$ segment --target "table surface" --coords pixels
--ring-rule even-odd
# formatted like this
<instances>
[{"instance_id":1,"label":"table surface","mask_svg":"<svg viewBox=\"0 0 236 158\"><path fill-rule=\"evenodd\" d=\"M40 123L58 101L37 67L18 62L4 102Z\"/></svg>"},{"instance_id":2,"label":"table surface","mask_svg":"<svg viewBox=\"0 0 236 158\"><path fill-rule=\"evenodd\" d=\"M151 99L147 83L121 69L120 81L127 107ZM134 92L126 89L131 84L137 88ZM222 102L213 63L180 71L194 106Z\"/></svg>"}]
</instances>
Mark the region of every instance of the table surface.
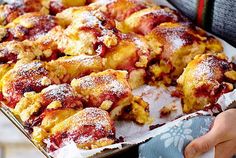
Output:
<instances>
[{"instance_id":1,"label":"table surface","mask_svg":"<svg viewBox=\"0 0 236 158\"><path fill-rule=\"evenodd\" d=\"M20 131L16 128L14 126L0 111L0 158L44 158L44 157L38 150L33 147L25 137L24 135L20 133Z\"/></svg>"}]
</instances>

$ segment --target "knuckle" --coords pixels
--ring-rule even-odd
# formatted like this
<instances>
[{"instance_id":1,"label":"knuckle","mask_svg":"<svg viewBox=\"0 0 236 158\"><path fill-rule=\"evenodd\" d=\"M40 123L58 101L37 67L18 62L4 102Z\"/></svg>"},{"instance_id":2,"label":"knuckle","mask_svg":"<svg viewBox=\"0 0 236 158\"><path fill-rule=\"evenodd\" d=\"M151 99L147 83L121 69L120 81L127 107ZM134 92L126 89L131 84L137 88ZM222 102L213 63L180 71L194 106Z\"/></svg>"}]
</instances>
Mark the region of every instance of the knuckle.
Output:
<instances>
[{"instance_id":1,"label":"knuckle","mask_svg":"<svg viewBox=\"0 0 236 158\"><path fill-rule=\"evenodd\" d=\"M204 152L209 151L211 147L209 143L207 142L202 143L195 141L197 142L193 142L192 147L193 148L195 149L197 153L201 153Z\"/></svg>"},{"instance_id":2,"label":"knuckle","mask_svg":"<svg viewBox=\"0 0 236 158\"><path fill-rule=\"evenodd\" d=\"M201 150L204 152L208 151L212 148L211 147L208 142L204 142L206 143L202 143L201 146Z\"/></svg>"}]
</instances>

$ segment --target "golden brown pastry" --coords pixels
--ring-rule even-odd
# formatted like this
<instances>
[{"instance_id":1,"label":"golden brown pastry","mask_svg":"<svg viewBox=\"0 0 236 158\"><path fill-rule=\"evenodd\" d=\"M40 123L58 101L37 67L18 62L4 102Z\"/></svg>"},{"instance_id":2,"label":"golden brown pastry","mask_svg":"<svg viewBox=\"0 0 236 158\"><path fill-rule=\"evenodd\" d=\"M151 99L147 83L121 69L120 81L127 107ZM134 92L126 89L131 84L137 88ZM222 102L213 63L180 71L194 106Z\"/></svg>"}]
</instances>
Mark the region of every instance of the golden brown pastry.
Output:
<instances>
[{"instance_id":1,"label":"golden brown pastry","mask_svg":"<svg viewBox=\"0 0 236 158\"><path fill-rule=\"evenodd\" d=\"M222 52L223 48L219 41L208 35L202 30L196 27L178 12L163 6L158 6L146 1L132 0L27 0L23 0L18 3L0 5L0 46L0 100L6 104L32 137L33 141L45 148L50 152L59 149L69 142L74 141L80 149L89 149L101 147L115 143L115 127L112 120L120 120L133 121L139 124L149 123L149 105L140 97L132 95L132 90L145 84L158 85L175 85L178 78L178 88L183 94L184 112L190 112L204 108L206 104L214 104L220 95L232 90L236 79L236 73L234 65L226 59ZM164 108L164 113L169 114L170 110Z\"/></svg>"},{"instance_id":2,"label":"golden brown pastry","mask_svg":"<svg viewBox=\"0 0 236 158\"><path fill-rule=\"evenodd\" d=\"M17 103L15 108L13 111L15 115L19 116L20 120L25 123L29 125L34 125L34 126L41 123L41 122L49 111L53 111L57 109L73 109L78 110L82 109L83 106L81 96L74 91L69 84L61 84L57 85L51 85L44 89L39 93L33 92L29 92L25 93L23 99L22 97L18 103Z\"/></svg>"},{"instance_id":3,"label":"golden brown pastry","mask_svg":"<svg viewBox=\"0 0 236 158\"><path fill-rule=\"evenodd\" d=\"M3 77L1 81L2 92L8 106L12 108L14 108L17 102L21 99L25 92L30 92L32 91L39 92L44 88L51 84L55 83L59 83L58 79L54 78L52 78L48 71L47 71L45 67L45 63L44 63L40 61L26 62L28 61L22 61L14 66L14 68L7 72Z\"/></svg>"},{"instance_id":4,"label":"golden brown pastry","mask_svg":"<svg viewBox=\"0 0 236 158\"><path fill-rule=\"evenodd\" d=\"M97 107L108 111L111 111L111 118L115 118L120 115L121 111L123 108L131 103L132 97L131 90L129 85L127 81L127 72L125 71L118 71L109 69L105 71L97 73L93 73L87 76L72 80L71 84L74 89L85 98L87 102L85 106L93 107Z\"/></svg>"},{"instance_id":5,"label":"golden brown pastry","mask_svg":"<svg viewBox=\"0 0 236 158\"><path fill-rule=\"evenodd\" d=\"M140 10L147 8L151 6L155 6L153 4L146 2L148 1L132 0L116 0L112 1L96 0L92 0L90 1L95 2L97 3L92 3L90 6L97 8L112 18L117 20L118 21L122 21L124 20L132 14Z\"/></svg>"},{"instance_id":6,"label":"golden brown pastry","mask_svg":"<svg viewBox=\"0 0 236 158\"><path fill-rule=\"evenodd\" d=\"M158 26L146 36L146 38L151 46L154 48L162 47L162 52L160 53L159 60L148 68L151 75L150 78L151 80L158 81L163 80L164 83L169 84L176 80L181 74L186 66L195 56L199 54L203 54L208 52L217 53L221 53L223 49L219 41L213 38L206 35L202 31L195 27L189 24L183 23L163 23Z\"/></svg>"},{"instance_id":7,"label":"golden brown pastry","mask_svg":"<svg viewBox=\"0 0 236 158\"><path fill-rule=\"evenodd\" d=\"M41 4L46 8L48 9L50 14L52 15L56 15L56 14L61 12L67 8L72 7L85 5L86 1L87 0L41 0Z\"/></svg>"},{"instance_id":8,"label":"golden brown pastry","mask_svg":"<svg viewBox=\"0 0 236 158\"><path fill-rule=\"evenodd\" d=\"M123 21L120 25L121 25L120 29L124 32L134 32L140 34L145 35L152 31L155 27L163 23L168 22L187 22L189 21L185 18L178 12L166 7L155 6L144 9L143 9L132 14Z\"/></svg>"},{"instance_id":9,"label":"golden brown pastry","mask_svg":"<svg viewBox=\"0 0 236 158\"><path fill-rule=\"evenodd\" d=\"M146 34L153 30L154 28L162 23L167 22L189 22L188 20L177 11L166 7L154 5L153 4L148 2L149 1L127 0L120 0L110 1L96 0L96 3L92 3L90 6L97 8L105 14L114 19L118 21L118 23L116 23L118 29L125 33L129 32L133 32L141 34Z\"/></svg>"},{"instance_id":10,"label":"golden brown pastry","mask_svg":"<svg viewBox=\"0 0 236 158\"><path fill-rule=\"evenodd\" d=\"M18 17L10 23L6 25L7 33L4 38L3 41L8 41L15 40L22 41L26 39L33 40L35 40L41 36L45 35L50 30L57 25L57 23L55 17L50 15L46 15L42 13L36 12L34 13L27 13Z\"/></svg>"},{"instance_id":11,"label":"golden brown pastry","mask_svg":"<svg viewBox=\"0 0 236 158\"><path fill-rule=\"evenodd\" d=\"M48 150L53 151L62 147L67 143L73 141L76 143L79 148L88 149L101 147L109 145L115 142L115 129L113 121L110 119L109 114L105 111L101 109L95 108L85 108L70 117L62 122L53 127L49 132L42 135L37 135L37 133L33 133L33 138L43 138L43 142L45 143ZM39 131L42 129L35 129ZM42 134L42 132L39 133Z\"/></svg>"},{"instance_id":12,"label":"golden brown pastry","mask_svg":"<svg viewBox=\"0 0 236 158\"><path fill-rule=\"evenodd\" d=\"M152 60L156 58L156 57L160 54L161 50L160 46L158 50L157 46L154 51L147 43L146 39L141 36L130 34L120 34L120 38L119 43L115 46L105 50L103 57L106 59L106 68L108 69L123 70L127 70L128 72L128 81L132 89L138 88L138 87L142 85L146 82L145 77L146 79L147 74L146 70Z\"/></svg>"},{"instance_id":13,"label":"golden brown pastry","mask_svg":"<svg viewBox=\"0 0 236 158\"><path fill-rule=\"evenodd\" d=\"M47 46L37 41L32 41L26 40L21 42L19 41L11 41L0 43L0 63L2 64L11 63L15 63L19 60L26 60L31 61L35 59L40 59L44 61L45 60L50 60L57 59L61 53L55 48L51 45Z\"/></svg>"},{"instance_id":14,"label":"golden brown pastry","mask_svg":"<svg viewBox=\"0 0 236 158\"><path fill-rule=\"evenodd\" d=\"M19 16L25 14L23 13L32 12L37 12L41 11L42 7L40 0L14 0L16 1L11 1L6 4L1 4L0 7L0 23L1 25L5 25L11 22Z\"/></svg>"},{"instance_id":15,"label":"golden brown pastry","mask_svg":"<svg viewBox=\"0 0 236 158\"><path fill-rule=\"evenodd\" d=\"M67 56L56 59L58 60L53 60L49 62L48 61L46 68L51 72L55 72L53 73L57 76L55 77L58 78L64 83L70 83L72 79L81 77L87 75L88 75L93 72L97 72L101 71L105 69L105 59L104 59L99 56L92 56L84 55L80 55L78 56Z\"/></svg>"},{"instance_id":16,"label":"golden brown pastry","mask_svg":"<svg viewBox=\"0 0 236 158\"><path fill-rule=\"evenodd\" d=\"M236 72L233 64L228 61L226 57L222 54L217 55L207 54L202 55L198 55L190 62L186 68L183 73L177 81L180 87L183 92L183 101L184 105L183 106L184 112L191 112L202 109L209 104L215 104L218 98L223 94L229 92L233 90L233 85L236 81Z\"/></svg>"},{"instance_id":17,"label":"golden brown pastry","mask_svg":"<svg viewBox=\"0 0 236 158\"><path fill-rule=\"evenodd\" d=\"M81 8L72 8L68 9L57 15L57 19L64 22L60 22L60 24L66 26L66 28L60 31L64 33L59 34L60 38L56 38L58 45L59 49L64 52L68 55L74 55L87 54L91 55L98 54L103 54L106 48L109 48L113 46L117 45L118 39L116 32L115 24L113 20L106 16L102 12L96 11L92 11L87 7Z\"/></svg>"}]
</instances>

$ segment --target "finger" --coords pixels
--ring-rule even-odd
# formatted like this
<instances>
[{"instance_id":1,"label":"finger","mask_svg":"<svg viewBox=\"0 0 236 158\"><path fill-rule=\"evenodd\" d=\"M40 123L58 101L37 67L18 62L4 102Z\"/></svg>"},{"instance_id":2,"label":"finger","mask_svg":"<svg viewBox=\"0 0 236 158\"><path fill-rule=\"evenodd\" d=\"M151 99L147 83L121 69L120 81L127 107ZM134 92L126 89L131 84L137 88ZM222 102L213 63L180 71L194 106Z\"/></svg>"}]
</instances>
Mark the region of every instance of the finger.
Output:
<instances>
[{"instance_id":1,"label":"finger","mask_svg":"<svg viewBox=\"0 0 236 158\"><path fill-rule=\"evenodd\" d=\"M236 154L236 139L232 140L230 140L223 143L217 145L216 148L215 154L215 158L232 158L232 156Z\"/></svg>"},{"instance_id":2,"label":"finger","mask_svg":"<svg viewBox=\"0 0 236 158\"><path fill-rule=\"evenodd\" d=\"M201 137L196 139L189 144L186 148L184 153L186 158L193 158L198 156L208 151L215 146L220 143L223 142L236 138L234 130L235 131L236 130L235 126L230 125L236 120L236 110L229 110L227 111L222 113L217 116L214 122L212 129L205 135Z\"/></svg>"},{"instance_id":3,"label":"finger","mask_svg":"<svg viewBox=\"0 0 236 158\"><path fill-rule=\"evenodd\" d=\"M215 146L217 142L215 141L216 135L211 132L209 132L209 133L194 140L185 148L185 158L193 158L198 156L208 151Z\"/></svg>"},{"instance_id":4,"label":"finger","mask_svg":"<svg viewBox=\"0 0 236 158\"><path fill-rule=\"evenodd\" d=\"M208 151L215 146L224 140L224 135L225 131L219 126L217 122L214 122L214 124L212 128L207 134L200 137L194 140L186 147L185 152L185 157L188 158L193 158L198 156Z\"/></svg>"}]
</instances>

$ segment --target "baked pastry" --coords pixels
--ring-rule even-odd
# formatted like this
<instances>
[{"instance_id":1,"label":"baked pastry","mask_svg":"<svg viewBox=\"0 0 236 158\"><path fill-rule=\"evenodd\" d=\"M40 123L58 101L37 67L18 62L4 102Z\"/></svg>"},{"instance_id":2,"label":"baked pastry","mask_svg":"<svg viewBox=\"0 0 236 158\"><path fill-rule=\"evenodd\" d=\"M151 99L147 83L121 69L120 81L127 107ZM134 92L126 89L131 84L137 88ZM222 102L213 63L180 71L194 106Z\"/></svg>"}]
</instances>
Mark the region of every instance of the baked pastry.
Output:
<instances>
[{"instance_id":1,"label":"baked pastry","mask_svg":"<svg viewBox=\"0 0 236 158\"><path fill-rule=\"evenodd\" d=\"M146 70L153 59L154 59L160 54L161 50L161 48L152 49L147 43L146 39L141 36L130 34L120 34L119 42L116 46L109 48L106 49L103 56L106 60L106 64L105 64L107 69L124 70L128 71L128 81L132 89L138 88L139 86L143 85L146 81L147 72Z\"/></svg>"},{"instance_id":2,"label":"baked pastry","mask_svg":"<svg viewBox=\"0 0 236 158\"><path fill-rule=\"evenodd\" d=\"M50 131L49 135L43 140L46 145L48 150L50 151L54 151L62 147L67 143L71 141L75 142L79 148L87 149L96 148L109 145L114 143L115 139L115 130L113 121L110 119L109 114L105 111L101 109L95 108L86 108L78 112L62 122L53 127Z\"/></svg>"},{"instance_id":3,"label":"baked pastry","mask_svg":"<svg viewBox=\"0 0 236 158\"><path fill-rule=\"evenodd\" d=\"M38 38L46 33L58 24L57 23L55 17L50 15L46 15L42 13L34 12L36 13L27 13L18 17L10 23L5 26L7 32L4 38L3 37L3 41L8 41L15 40L22 41L26 39L33 40L37 39Z\"/></svg>"},{"instance_id":4,"label":"baked pastry","mask_svg":"<svg viewBox=\"0 0 236 158\"><path fill-rule=\"evenodd\" d=\"M120 115L122 109L126 106L130 104L132 99L131 89L127 81L127 72L125 71L120 71L110 70L110 69L105 71L97 73L93 73L87 76L77 79L72 80L71 84L74 89L80 94L86 98L87 105L85 106L100 108L104 110L111 111L111 117L114 118Z\"/></svg>"},{"instance_id":5,"label":"baked pastry","mask_svg":"<svg viewBox=\"0 0 236 158\"><path fill-rule=\"evenodd\" d=\"M56 14L61 12L67 8L72 7L85 5L86 1L87 0L41 0L41 4L46 8L49 10L49 14L53 15L57 15Z\"/></svg>"},{"instance_id":6,"label":"baked pastry","mask_svg":"<svg viewBox=\"0 0 236 158\"><path fill-rule=\"evenodd\" d=\"M57 47L53 46L53 44L47 45L37 40L35 41L23 40L25 41L12 41L4 42L0 43L0 63L3 64L11 63L15 63L20 60L25 60L32 61L36 59L38 59L44 61L48 61L57 59L62 53L57 50Z\"/></svg>"},{"instance_id":7,"label":"baked pastry","mask_svg":"<svg viewBox=\"0 0 236 158\"><path fill-rule=\"evenodd\" d=\"M145 36L149 42L153 47L157 46L162 47L162 52L160 53L159 60L154 64L149 66L149 71L151 75L149 79L154 81L162 80L166 84L175 83L176 79L180 76L186 66L196 55L200 54L204 54L208 52L217 53L221 53L223 49L219 41L207 35L197 28L196 27L186 23L163 23L158 26L152 31Z\"/></svg>"},{"instance_id":8,"label":"baked pastry","mask_svg":"<svg viewBox=\"0 0 236 158\"><path fill-rule=\"evenodd\" d=\"M20 120L28 125L28 127L33 125L35 126L41 123L43 117L47 116L48 111L54 111L58 109L70 109L81 110L83 107L82 99L80 95L75 92L69 84L61 84L57 85L51 85L44 89L39 93L31 92L25 93L23 98L20 99L13 111L15 115L17 115L20 119Z\"/></svg>"},{"instance_id":9,"label":"baked pastry","mask_svg":"<svg viewBox=\"0 0 236 158\"><path fill-rule=\"evenodd\" d=\"M118 21L122 21L124 20L132 14L138 11L149 7L150 6L154 6L153 4L146 2L148 1L132 0L117 0L113 1L95 0L90 0L93 2L97 2L95 3L90 4L100 10L104 13L108 15L112 18L117 20Z\"/></svg>"},{"instance_id":10,"label":"baked pastry","mask_svg":"<svg viewBox=\"0 0 236 158\"><path fill-rule=\"evenodd\" d=\"M114 20L106 16L101 12L92 10L88 7L84 7L82 8L70 8L57 15L57 18L62 26L66 26L66 28L62 34L63 38L58 38L57 41L59 49L66 53L65 54L71 55L90 54L88 55L101 54L101 56L107 47L109 48L113 46L117 45L118 39L116 32L115 24Z\"/></svg>"},{"instance_id":11,"label":"baked pastry","mask_svg":"<svg viewBox=\"0 0 236 158\"><path fill-rule=\"evenodd\" d=\"M145 38L141 36L132 34L124 34L116 30L114 20L107 17L100 11L94 11L92 7L85 7L81 8L70 8L65 10L61 13L56 15L60 22L63 20L60 24L66 26L66 29L61 28L57 31L59 38L57 38L56 42L58 45L59 49L69 55L78 55L83 54L94 55L98 55L106 60L105 65L105 69L127 70L129 73L129 82L132 89L136 88L145 83L146 71L145 71L150 61L154 58L160 53L161 49L155 48L155 51L148 45ZM85 42L84 38L89 39ZM77 21L73 21L74 18Z\"/></svg>"},{"instance_id":12,"label":"baked pastry","mask_svg":"<svg viewBox=\"0 0 236 158\"><path fill-rule=\"evenodd\" d=\"M45 68L45 63L44 63L40 61L26 62L28 61L23 61L15 65L13 69L9 70L3 77L1 81L1 83L2 93L6 102L9 107L14 108L17 102L19 102L25 92L36 91L34 92L39 92L44 88L54 83L59 83L58 79L53 79Z\"/></svg>"},{"instance_id":13,"label":"baked pastry","mask_svg":"<svg viewBox=\"0 0 236 158\"><path fill-rule=\"evenodd\" d=\"M0 6L1 23L0 30L0 100L5 103L29 133L35 143L42 146L50 152L54 151L62 147L69 141L74 141L79 148L90 149L109 145L115 143L115 128L113 120L119 120L133 121L139 124L149 123L149 105L140 97L132 95L132 90L145 84L156 85L175 85L178 78L178 88L183 94L184 112L189 112L205 108L205 104L214 104L219 96L232 90L236 79L236 74L234 65L228 61L224 55L222 46L218 40L208 35L202 30L196 27L178 12L163 6L157 6L149 2L136 0L86 0L43 0L37 1L25 0L20 3L4 4ZM197 72L204 66L202 73Z\"/></svg>"},{"instance_id":14,"label":"baked pastry","mask_svg":"<svg viewBox=\"0 0 236 158\"><path fill-rule=\"evenodd\" d=\"M203 109L209 104L214 105L219 97L223 94L229 92L233 90L233 85L236 81L236 72L233 63L229 62L226 57L222 54L215 55L209 54L205 54L203 55L198 55L190 62L186 68L183 73L177 81L179 86L183 93L183 110L188 113L194 111Z\"/></svg>"},{"instance_id":15,"label":"baked pastry","mask_svg":"<svg viewBox=\"0 0 236 158\"><path fill-rule=\"evenodd\" d=\"M147 1L129 0L122 0L110 1L96 0L96 3L94 3L89 6L98 7L100 11L118 21L117 25L118 29L122 31L123 32L133 32L141 34L146 34L148 33L157 26L162 23L167 22L189 22L188 19L181 15L178 11L162 6L153 5L153 4Z\"/></svg>"},{"instance_id":16,"label":"baked pastry","mask_svg":"<svg viewBox=\"0 0 236 158\"><path fill-rule=\"evenodd\" d=\"M46 66L47 70L51 72L56 75L55 77L61 80L62 83L70 83L72 79L81 77L87 75L88 75L93 72L97 72L101 71L105 69L105 59L104 59L99 56L92 56L84 55L80 55L78 56L67 56L56 59L58 60L53 60L47 63Z\"/></svg>"},{"instance_id":17,"label":"baked pastry","mask_svg":"<svg viewBox=\"0 0 236 158\"><path fill-rule=\"evenodd\" d=\"M1 81L2 85L2 93L6 100L11 106L9 107L14 107L14 106L24 94L26 92L34 91L39 92L44 88L54 83L58 84L59 83L66 83L70 82L73 78L80 77L90 74L92 72L96 72L104 70L103 59L98 56L92 56L80 55L82 56L62 57L58 59L47 62L43 62L35 60L34 61L26 60L26 59L18 62L13 69L4 74Z\"/></svg>"},{"instance_id":18,"label":"baked pastry","mask_svg":"<svg viewBox=\"0 0 236 158\"><path fill-rule=\"evenodd\" d=\"M19 16L25 14L23 13L32 12L37 12L41 11L42 7L40 0L18 0L16 1L10 1L4 4L1 4L0 7L0 23L1 25L5 25L11 22Z\"/></svg>"},{"instance_id":19,"label":"baked pastry","mask_svg":"<svg viewBox=\"0 0 236 158\"><path fill-rule=\"evenodd\" d=\"M178 12L166 7L154 6L149 8L143 9L141 10L132 14L119 24L120 25L119 27L122 32L129 32L131 31L140 34L145 35L149 33L157 26L163 23L170 22L174 23L177 22L184 22L189 23L189 21Z\"/></svg>"}]
</instances>

